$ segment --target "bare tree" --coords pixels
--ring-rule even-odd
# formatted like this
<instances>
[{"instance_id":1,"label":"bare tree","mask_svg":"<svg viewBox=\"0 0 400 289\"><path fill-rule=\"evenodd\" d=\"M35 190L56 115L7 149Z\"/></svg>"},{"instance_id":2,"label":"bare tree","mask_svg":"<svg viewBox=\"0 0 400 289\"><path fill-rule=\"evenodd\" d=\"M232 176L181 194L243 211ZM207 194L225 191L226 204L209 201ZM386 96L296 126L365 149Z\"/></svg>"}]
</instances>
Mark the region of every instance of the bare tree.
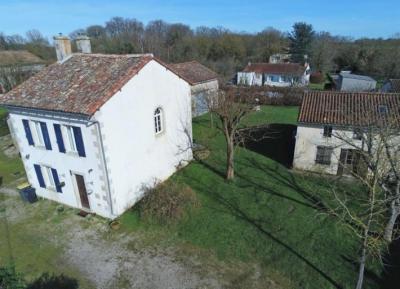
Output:
<instances>
[{"instance_id":1,"label":"bare tree","mask_svg":"<svg viewBox=\"0 0 400 289\"><path fill-rule=\"evenodd\" d=\"M334 192L337 207L329 211L348 226L360 242L359 273L356 289L363 288L364 275L365 267L370 257L381 258L382 253L393 239L398 237L398 233L394 228L400 213L400 145L399 122L397 118L390 116L383 107L381 112L364 115L359 125L346 131L339 131L332 136L339 140L338 146L342 148L339 163L345 173L350 174L362 183L364 189L356 194L347 193L341 194Z\"/></svg>"},{"instance_id":2,"label":"bare tree","mask_svg":"<svg viewBox=\"0 0 400 289\"><path fill-rule=\"evenodd\" d=\"M234 178L234 160L235 146L238 142L239 137L238 132L239 127L243 118L253 111L256 104L255 97L255 89L250 87L225 87L219 91L217 95L209 98L208 100L208 104L210 112L216 115L220 119L220 123L216 126L223 132L226 142L226 179L231 180Z\"/></svg>"}]
</instances>

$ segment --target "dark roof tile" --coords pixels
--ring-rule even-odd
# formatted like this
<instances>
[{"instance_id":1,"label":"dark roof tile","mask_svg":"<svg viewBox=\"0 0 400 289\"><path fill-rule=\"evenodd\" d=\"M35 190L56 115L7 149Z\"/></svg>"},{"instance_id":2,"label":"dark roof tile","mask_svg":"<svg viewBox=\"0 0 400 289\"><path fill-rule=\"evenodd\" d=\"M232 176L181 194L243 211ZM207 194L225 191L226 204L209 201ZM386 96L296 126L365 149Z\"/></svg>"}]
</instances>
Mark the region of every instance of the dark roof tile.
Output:
<instances>
[{"instance_id":1,"label":"dark roof tile","mask_svg":"<svg viewBox=\"0 0 400 289\"><path fill-rule=\"evenodd\" d=\"M312 91L305 93L303 99L298 120L299 123L316 124L324 124L346 126L367 126L379 124L383 120L386 122L390 121L395 123L397 127L400 123L400 94L382 93L350 92ZM386 106L388 113L383 116L379 111L380 106Z\"/></svg>"},{"instance_id":2,"label":"dark roof tile","mask_svg":"<svg viewBox=\"0 0 400 289\"><path fill-rule=\"evenodd\" d=\"M177 74L187 81L192 85L218 79L218 74L213 71L200 63L196 61L191 61L189 62L179 63L173 64L169 64L170 68Z\"/></svg>"},{"instance_id":3,"label":"dark roof tile","mask_svg":"<svg viewBox=\"0 0 400 289\"><path fill-rule=\"evenodd\" d=\"M296 63L250 63L244 68L243 72L250 72L263 73L276 74L291 75L295 75L299 76L303 75L306 69L306 67Z\"/></svg>"},{"instance_id":4,"label":"dark roof tile","mask_svg":"<svg viewBox=\"0 0 400 289\"><path fill-rule=\"evenodd\" d=\"M0 104L11 106L23 107L40 109L75 113L87 115L92 115L142 68L146 64L151 60L156 59L149 55L136 56L132 55L77 54L73 54L70 58L61 63L56 63L49 66L6 94L0 97Z\"/></svg>"}]
</instances>

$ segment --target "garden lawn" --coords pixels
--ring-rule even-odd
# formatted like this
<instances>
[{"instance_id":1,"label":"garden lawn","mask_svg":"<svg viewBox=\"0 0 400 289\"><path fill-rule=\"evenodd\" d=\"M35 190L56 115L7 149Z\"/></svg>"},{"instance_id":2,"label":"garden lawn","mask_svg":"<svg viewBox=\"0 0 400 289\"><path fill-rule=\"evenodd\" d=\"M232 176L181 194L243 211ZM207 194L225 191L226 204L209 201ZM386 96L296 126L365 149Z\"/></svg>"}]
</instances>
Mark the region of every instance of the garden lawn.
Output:
<instances>
[{"instance_id":1,"label":"garden lawn","mask_svg":"<svg viewBox=\"0 0 400 289\"><path fill-rule=\"evenodd\" d=\"M354 288L357 276L357 268L348 260L354 260L357 247L350 235L330 217L323 213L324 203L331 200L332 181L317 175L308 175L291 171L270 159L243 148L238 148L236 152L236 176L233 182L224 181L225 157L225 140L219 131L210 127L209 115L194 119L193 128L195 141L209 148L211 152L209 158L203 161L195 161L175 175L172 180L185 183L195 190L202 203L201 208L191 212L188 218L175 226L167 228L153 225L143 225L137 218L137 211L129 211L121 217L122 224L131 226L131 230L150 230L165 231L165 237L171 242L186 242L199 248L211 250L219 259L231 262L249 262L249 266L255 263L260 264L264 275L272 276L279 285L281 279L285 281L281 288L294 288L323 289L334 288ZM278 123L295 124L298 112L298 107L278 107L264 106L261 111L255 113L244 120L244 125L259 125L267 123ZM351 183L339 185L341 189L355 190L359 187ZM368 281L368 288L373 286L372 282Z\"/></svg>"}]
</instances>

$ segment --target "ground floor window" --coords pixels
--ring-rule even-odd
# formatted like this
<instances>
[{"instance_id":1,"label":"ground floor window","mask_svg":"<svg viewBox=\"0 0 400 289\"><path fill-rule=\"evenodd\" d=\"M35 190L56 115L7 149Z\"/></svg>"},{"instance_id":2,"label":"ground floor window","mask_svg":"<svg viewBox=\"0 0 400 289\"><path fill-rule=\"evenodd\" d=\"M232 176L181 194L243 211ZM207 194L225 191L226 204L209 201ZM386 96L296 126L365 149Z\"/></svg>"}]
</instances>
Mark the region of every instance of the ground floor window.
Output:
<instances>
[{"instance_id":1,"label":"ground floor window","mask_svg":"<svg viewBox=\"0 0 400 289\"><path fill-rule=\"evenodd\" d=\"M317 146L316 160L314 161L318 164L330 165L331 163L331 157L333 150L333 148L332 147L322 146Z\"/></svg>"}]
</instances>

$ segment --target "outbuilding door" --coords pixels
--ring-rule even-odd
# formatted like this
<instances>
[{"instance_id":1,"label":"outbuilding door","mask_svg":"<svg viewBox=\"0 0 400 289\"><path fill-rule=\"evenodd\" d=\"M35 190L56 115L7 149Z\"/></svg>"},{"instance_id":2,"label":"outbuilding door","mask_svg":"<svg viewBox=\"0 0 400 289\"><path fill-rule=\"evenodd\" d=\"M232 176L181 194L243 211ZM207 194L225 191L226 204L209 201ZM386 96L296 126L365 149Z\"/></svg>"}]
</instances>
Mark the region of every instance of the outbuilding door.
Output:
<instances>
[{"instance_id":1,"label":"outbuilding door","mask_svg":"<svg viewBox=\"0 0 400 289\"><path fill-rule=\"evenodd\" d=\"M76 182L76 186L80 197L81 204L84 209L90 210L90 206L87 192L84 178L83 176L78 174L74 174Z\"/></svg>"}]
</instances>

